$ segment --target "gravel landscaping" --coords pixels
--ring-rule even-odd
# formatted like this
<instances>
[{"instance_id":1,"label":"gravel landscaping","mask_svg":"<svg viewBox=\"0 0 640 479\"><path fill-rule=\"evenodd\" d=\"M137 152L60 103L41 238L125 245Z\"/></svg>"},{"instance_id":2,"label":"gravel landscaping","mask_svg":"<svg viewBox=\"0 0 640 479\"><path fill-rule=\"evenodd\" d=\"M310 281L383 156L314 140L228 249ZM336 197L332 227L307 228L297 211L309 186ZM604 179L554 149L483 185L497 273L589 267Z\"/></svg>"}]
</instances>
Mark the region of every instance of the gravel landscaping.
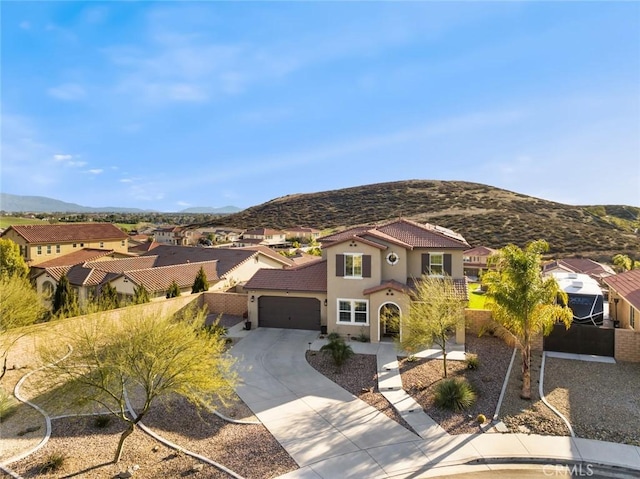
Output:
<instances>
[{"instance_id":1,"label":"gravel landscaping","mask_svg":"<svg viewBox=\"0 0 640 479\"><path fill-rule=\"evenodd\" d=\"M539 394L539 384L542 353L538 351L532 351L531 358L531 400L524 400L520 398L522 382L521 377L521 355L517 352L507 388L500 411L499 417L511 432L518 433L529 433L545 435L562 436L569 436L569 430L561 419L541 401Z\"/></svg>"},{"instance_id":2,"label":"gravel landscaping","mask_svg":"<svg viewBox=\"0 0 640 479\"><path fill-rule=\"evenodd\" d=\"M620 362L616 364L578 361L547 357L545 362L544 391L549 402L568 418L576 435L580 437L628 444L640 446L640 364Z\"/></svg>"},{"instance_id":3,"label":"gravel landscaping","mask_svg":"<svg viewBox=\"0 0 640 479\"><path fill-rule=\"evenodd\" d=\"M337 369L329 353L322 352L308 351L305 356L310 365L319 372L352 394L380 411L409 430L415 432L385 397L378 391L377 376L377 363L375 355L356 354L345 363L340 370Z\"/></svg>"},{"instance_id":4,"label":"gravel landscaping","mask_svg":"<svg viewBox=\"0 0 640 479\"><path fill-rule=\"evenodd\" d=\"M399 361L404 389L422 406L426 413L451 434L462 434L480 432L476 419L479 414L483 414L490 420L494 414L513 350L497 337L486 336L480 337L468 334L466 338L466 352L477 354L480 364L477 370L469 370L464 361L447 361L448 377L463 377L471 383L477 395L477 402L469 409L458 413L437 408L434 404L433 394L436 384L443 379L443 365L441 359L422 359L411 361L405 358Z\"/></svg>"}]
</instances>

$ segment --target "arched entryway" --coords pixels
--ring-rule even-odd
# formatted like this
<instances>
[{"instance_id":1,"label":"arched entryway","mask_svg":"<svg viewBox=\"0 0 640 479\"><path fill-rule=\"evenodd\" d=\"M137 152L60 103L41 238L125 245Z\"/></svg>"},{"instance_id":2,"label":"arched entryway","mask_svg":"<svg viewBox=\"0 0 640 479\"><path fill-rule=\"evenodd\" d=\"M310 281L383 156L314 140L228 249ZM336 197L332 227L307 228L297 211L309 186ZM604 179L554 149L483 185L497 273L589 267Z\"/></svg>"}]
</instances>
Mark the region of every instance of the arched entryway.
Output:
<instances>
[{"instance_id":1,"label":"arched entryway","mask_svg":"<svg viewBox=\"0 0 640 479\"><path fill-rule=\"evenodd\" d=\"M400 316L401 312L399 307L396 303L387 302L382 305L379 310L380 339L381 341L388 340L392 340L398 336L400 331Z\"/></svg>"}]
</instances>

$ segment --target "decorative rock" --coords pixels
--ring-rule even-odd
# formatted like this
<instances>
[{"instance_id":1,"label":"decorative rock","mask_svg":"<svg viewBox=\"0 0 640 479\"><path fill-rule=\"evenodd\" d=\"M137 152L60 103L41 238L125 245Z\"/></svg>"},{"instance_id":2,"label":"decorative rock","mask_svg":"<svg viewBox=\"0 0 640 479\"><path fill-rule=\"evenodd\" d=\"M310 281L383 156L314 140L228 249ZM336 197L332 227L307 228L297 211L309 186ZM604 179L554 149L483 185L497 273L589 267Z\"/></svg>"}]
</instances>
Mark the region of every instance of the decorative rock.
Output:
<instances>
[{"instance_id":1,"label":"decorative rock","mask_svg":"<svg viewBox=\"0 0 640 479\"><path fill-rule=\"evenodd\" d=\"M518 428L519 432L527 434L530 434L531 432L531 431L528 427L523 425L519 425Z\"/></svg>"},{"instance_id":2,"label":"decorative rock","mask_svg":"<svg viewBox=\"0 0 640 479\"><path fill-rule=\"evenodd\" d=\"M133 476L133 472L129 469L125 471L121 471L118 475L118 478L123 479L127 479L132 477Z\"/></svg>"},{"instance_id":3,"label":"decorative rock","mask_svg":"<svg viewBox=\"0 0 640 479\"><path fill-rule=\"evenodd\" d=\"M159 446L155 445L157 446L155 446L152 448L152 452L154 452L154 453L159 451L160 450Z\"/></svg>"},{"instance_id":4,"label":"decorative rock","mask_svg":"<svg viewBox=\"0 0 640 479\"><path fill-rule=\"evenodd\" d=\"M192 467L192 471L195 472L199 472L203 470L204 468L204 464L200 463L197 463Z\"/></svg>"}]
</instances>

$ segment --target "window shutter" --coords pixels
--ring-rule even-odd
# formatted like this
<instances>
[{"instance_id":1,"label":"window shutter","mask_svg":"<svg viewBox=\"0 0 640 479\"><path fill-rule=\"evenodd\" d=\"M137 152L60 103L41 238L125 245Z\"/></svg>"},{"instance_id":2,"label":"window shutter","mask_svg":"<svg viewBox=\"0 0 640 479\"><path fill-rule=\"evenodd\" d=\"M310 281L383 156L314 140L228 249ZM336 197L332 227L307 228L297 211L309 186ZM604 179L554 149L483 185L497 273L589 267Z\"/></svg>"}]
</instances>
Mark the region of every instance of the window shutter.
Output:
<instances>
[{"instance_id":1,"label":"window shutter","mask_svg":"<svg viewBox=\"0 0 640 479\"><path fill-rule=\"evenodd\" d=\"M362 260L362 273L363 277L368 278L372 277L371 276L371 255L363 255Z\"/></svg>"},{"instance_id":2,"label":"window shutter","mask_svg":"<svg viewBox=\"0 0 640 479\"><path fill-rule=\"evenodd\" d=\"M430 261L430 256L427 252L426 254L421 254L422 260L421 270L422 274L427 274L429 273Z\"/></svg>"},{"instance_id":3,"label":"window shutter","mask_svg":"<svg viewBox=\"0 0 640 479\"><path fill-rule=\"evenodd\" d=\"M345 259L343 254L337 254L336 257L336 276L339 277L344 277L345 267Z\"/></svg>"},{"instance_id":4,"label":"window shutter","mask_svg":"<svg viewBox=\"0 0 640 479\"><path fill-rule=\"evenodd\" d=\"M444 254L444 261L443 268L446 275L451 276L452 274L452 255L450 254Z\"/></svg>"}]
</instances>

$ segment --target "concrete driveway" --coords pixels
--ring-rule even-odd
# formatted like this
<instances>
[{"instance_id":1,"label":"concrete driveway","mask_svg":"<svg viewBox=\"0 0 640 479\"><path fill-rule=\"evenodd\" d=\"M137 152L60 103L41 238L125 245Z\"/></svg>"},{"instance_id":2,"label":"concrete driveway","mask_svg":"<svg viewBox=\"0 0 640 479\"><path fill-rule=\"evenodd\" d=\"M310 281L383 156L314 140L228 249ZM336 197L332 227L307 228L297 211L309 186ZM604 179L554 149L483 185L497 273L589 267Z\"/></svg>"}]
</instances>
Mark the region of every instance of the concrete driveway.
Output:
<instances>
[{"instance_id":1,"label":"concrete driveway","mask_svg":"<svg viewBox=\"0 0 640 479\"><path fill-rule=\"evenodd\" d=\"M238 360L236 367L242 383L237 387L238 394L304 471L304 477L346 478L383 477L387 475L381 464L398 460L399 446L403 456L412 450L426 464L427 458L418 447L420 438L323 376L310 366L304 359L305 351L317 337L318 332L261 328L253 331L232 348L232 353ZM301 470L293 473L300 478Z\"/></svg>"}]
</instances>

